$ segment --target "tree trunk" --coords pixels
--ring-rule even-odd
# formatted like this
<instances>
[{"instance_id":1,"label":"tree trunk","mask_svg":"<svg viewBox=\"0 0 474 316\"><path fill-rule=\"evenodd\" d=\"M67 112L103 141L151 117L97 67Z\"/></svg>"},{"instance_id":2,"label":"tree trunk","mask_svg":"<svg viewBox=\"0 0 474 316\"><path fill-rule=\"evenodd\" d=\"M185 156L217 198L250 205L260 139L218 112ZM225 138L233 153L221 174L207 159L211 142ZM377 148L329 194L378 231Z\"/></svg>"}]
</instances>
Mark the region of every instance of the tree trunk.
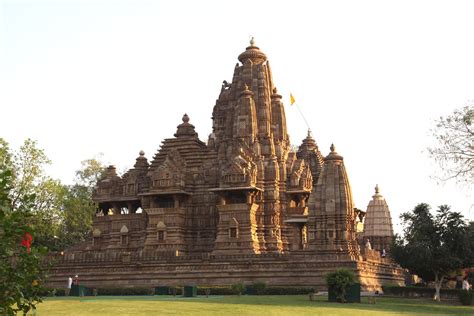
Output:
<instances>
[{"instance_id":1,"label":"tree trunk","mask_svg":"<svg viewBox=\"0 0 474 316\"><path fill-rule=\"evenodd\" d=\"M440 279L437 272L435 275L435 294L433 300L438 301L438 303L441 299L440 298L440 291L444 277L443 275Z\"/></svg>"}]
</instances>

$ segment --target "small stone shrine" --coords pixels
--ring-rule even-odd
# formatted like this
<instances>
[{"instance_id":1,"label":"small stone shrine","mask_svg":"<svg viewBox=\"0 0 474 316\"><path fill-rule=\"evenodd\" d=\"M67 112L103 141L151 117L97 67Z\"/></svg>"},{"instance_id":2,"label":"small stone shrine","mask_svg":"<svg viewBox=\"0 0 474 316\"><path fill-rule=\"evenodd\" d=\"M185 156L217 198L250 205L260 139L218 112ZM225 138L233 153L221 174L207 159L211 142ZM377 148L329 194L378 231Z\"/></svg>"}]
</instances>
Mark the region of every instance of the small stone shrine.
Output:
<instances>
[{"instance_id":1,"label":"small stone shrine","mask_svg":"<svg viewBox=\"0 0 474 316\"><path fill-rule=\"evenodd\" d=\"M108 167L106 174L97 184L93 197L98 206L90 240L65 251L63 256L58 256L50 281L51 285L62 286L69 273L79 274L84 285L92 287L119 287L171 285L227 285L241 281L247 283L262 281L269 285L306 286L325 289L324 274L342 267L354 270L365 289L379 289L383 283L404 283L401 269L387 258L381 258L378 251L366 249L356 241L356 224L364 214L354 207L350 185L343 158L333 144L325 158L310 133L295 152L291 150L282 98L274 84L269 60L252 40L245 51L239 55L231 82L224 81L212 113L212 131L206 143L200 140L188 115L184 115L173 138L165 139L155 156L149 162L141 150L133 168L120 177L113 166Z\"/></svg>"}]
</instances>

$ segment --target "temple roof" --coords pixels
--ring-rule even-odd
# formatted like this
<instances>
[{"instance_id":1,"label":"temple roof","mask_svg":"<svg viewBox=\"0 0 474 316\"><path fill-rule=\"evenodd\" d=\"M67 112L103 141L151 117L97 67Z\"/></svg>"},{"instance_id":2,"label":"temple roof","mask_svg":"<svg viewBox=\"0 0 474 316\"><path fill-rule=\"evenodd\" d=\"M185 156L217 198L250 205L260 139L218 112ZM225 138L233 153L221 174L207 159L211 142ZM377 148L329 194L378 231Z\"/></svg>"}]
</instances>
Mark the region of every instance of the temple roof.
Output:
<instances>
[{"instance_id":1,"label":"temple roof","mask_svg":"<svg viewBox=\"0 0 474 316\"><path fill-rule=\"evenodd\" d=\"M320 174L322 167L324 163L324 159L316 143L311 134L311 132L308 128L308 133L306 138L302 142L298 149L297 156L300 159L304 159L310 166L312 174L314 184L316 184Z\"/></svg>"},{"instance_id":2,"label":"temple roof","mask_svg":"<svg viewBox=\"0 0 474 316\"><path fill-rule=\"evenodd\" d=\"M182 118L183 123L179 125L178 124L177 131L174 135L176 137L188 136L193 137L198 137L198 135L195 131L195 129L194 125L190 124L189 121L189 116L185 113Z\"/></svg>"},{"instance_id":3,"label":"temple roof","mask_svg":"<svg viewBox=\"0 0 474 316\"><path fill-rule=\"evenodd\" d=\"M147 159L145 156L145 152L142 150L140 150L139 155L139 157L137 157L136 162L134 166L135 169L147 169L149 166Z\"/></svg>"},{"instance_id":4,"label":"temple roof","mask_svg":"<svg viewBox=\"0 0 474 316\"><path fill-rule=\"evenodd\" d=\"M336 152L336 149L334 144L331 144L330 151L331 149L331 151L328 156L327 155L324 159L324 161L328 161L332 160L341 161L343 160L343 157Z\"/></svg>"},{"instance_id":5,"label":"temple roof","mask_svg":"<svg viewBox=\"0 0 474 316\"><path fill-rule=\"evenodd\" d=\"M259 47L255 46L255 41L253 37L252 38L250 42L250 46L247 47L245 52L241 53L238 57L238 60L242 63L249 59L255 64L258 63L262 63L266 61L267 57L264 53L260 51Z\"/></svg>"},{"instance_id":6,"label":"temple roof","mask_svg":"<svg viewBox=\"0 0 474 316\"><path fill-rule=\"evenodd\" d=\"M364 226L364 236L379 236L383 237L387 236L392 237L393 235L393 231L391 217L388 205L384 197L380 193L379 187L377 184L375 188L375 193L372 198L367 207Z\"/></svg>"},{"instance_id":7,"label":"temple roof","mask_svg":"<svg viewBox=\"0 0 474 316\"><path fill-rule=\"evenodd\" d=\"M322 169L319 180L316 186L316 199L318 199L316 207L318 211L335 214L354 215L354 206L351 189L349 181L342 157L335 152L335 146L331 144L331 152L325 159L325 163Z\"/></svg>"}]
</instances>

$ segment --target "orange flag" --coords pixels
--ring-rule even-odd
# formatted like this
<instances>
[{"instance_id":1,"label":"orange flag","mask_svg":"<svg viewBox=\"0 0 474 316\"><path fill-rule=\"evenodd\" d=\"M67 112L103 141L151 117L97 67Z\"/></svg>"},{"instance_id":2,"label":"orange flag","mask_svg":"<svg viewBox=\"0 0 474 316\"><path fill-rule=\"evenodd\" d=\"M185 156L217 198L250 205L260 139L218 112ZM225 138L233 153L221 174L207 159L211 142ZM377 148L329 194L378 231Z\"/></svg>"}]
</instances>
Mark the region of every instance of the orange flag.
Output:
<instances>
[{"instance_id":1,"label":"orange flag","mask_svg":"<svg viewBox=\"0 0 474 316\"><path fill-rule=\"evenodd\" d=\"M292 94L290 92L290 105L293 105L295 102L295 100Z\"/></svg>"}]
</instances>

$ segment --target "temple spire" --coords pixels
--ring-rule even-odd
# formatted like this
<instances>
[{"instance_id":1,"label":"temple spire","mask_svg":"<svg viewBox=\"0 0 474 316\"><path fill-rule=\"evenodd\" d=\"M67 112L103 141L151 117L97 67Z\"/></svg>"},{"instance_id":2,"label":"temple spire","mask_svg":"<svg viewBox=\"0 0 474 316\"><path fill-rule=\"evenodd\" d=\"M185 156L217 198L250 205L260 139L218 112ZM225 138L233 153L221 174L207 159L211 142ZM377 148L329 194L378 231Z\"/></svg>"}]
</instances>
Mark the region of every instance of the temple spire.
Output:
<instances>
[{"instance_id":1,"label":"temple spire","mask_svg":"<svg viewBox=\"0 0 474 316\"><path fill-rule=\"evenodd\" d=\"M372 200L368 203L364 224L364 237L369 238L374 249L380 250L389 248L393 237L393 230L390 212L388 205L384 197L380 194L380 190L378 184L375 187L375 193L372 197Z\"/></svg>"}]
</instances>

